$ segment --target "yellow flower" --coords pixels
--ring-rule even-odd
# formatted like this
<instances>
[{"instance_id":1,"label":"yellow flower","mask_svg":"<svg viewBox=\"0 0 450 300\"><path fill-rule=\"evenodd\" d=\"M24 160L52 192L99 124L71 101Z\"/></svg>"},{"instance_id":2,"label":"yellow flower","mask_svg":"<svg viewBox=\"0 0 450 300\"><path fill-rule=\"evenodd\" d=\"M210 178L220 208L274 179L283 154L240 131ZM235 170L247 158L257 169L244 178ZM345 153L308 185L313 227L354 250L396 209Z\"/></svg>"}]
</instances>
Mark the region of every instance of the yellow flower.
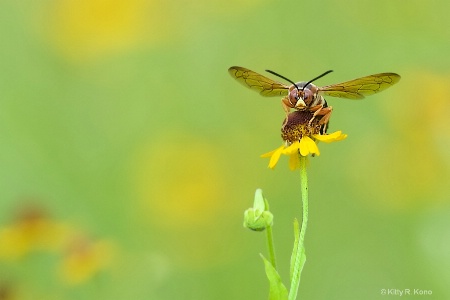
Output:
<instances>
[{"instance_id":1,"label":"yellow flower","mask_svg":"<svg viewBox=\"0 0 450 300\"><path fill-rule=\"evenodd\" d=\"M106 240L92 241L86 238L80 237L82 238L75 239L70 247L69 251L67 252L60 265L60 274L63 281L70 285L78 285L86 282L97 274L111 265L114 254L114 246L111 242Z\"/></svg>"},{"instance_id":2,"label":"yellow flower","mask_svg":"<svg viewBox=\"0 0 450 300\"><path fill-rule=\"evenodd\" d=\"M316 141L320 141L329 143L345 139L348 136L340 131L337 131L331 134L325 134L328 125L319 123L320 119L313 119L312 123L310 121L313 117L312 112L302 111L296 111L290 114L289 114L282 126L282 137L285 142L282 146L270 152L260 155L264 158L270 158L269 164L269 168L273 169L276 165L281 155L286 155L290 157L289 164L290 169L293 170L299 168L299 155L304 156L308 156L309 154L319 156L320 154Z\"/></svg>"},{"instance_id":3,"label":"yellow flower","mask_svg":"<svg viewBox=\"0 0 450 300\"><path fill-rule=\"evenodd\" d=\"M45 36L54 48L66 58L76 63L83 63L101 59L148 45L153 45L165 40L173 38L175 26L173 14L169 13L171 6L169 1L153 0L55 0L48 6L43 5L42 16L38 20Z\"/></svg>"},{"instance_id":4,"label":"yellow flower","mask_svg":"<svg viewBox=\"0 0 450 300\"><path fill-rule=\"evenodd\" d=\"M0 260L14 260L19 259L28 254L35 251L48 251L52 252L59 250L64 242L65 237L68 231L68 226L63 223L54 221L47 216L46 213L39 208L31 207L25 207L20 213L16 221L9 226L4 227L0 227Z\"/></svg>"},{"instance_id":5,"label":"yellow flower","mask_svg":"<svg viewBox=\"0 0 450 300\"><path fill-rule=\"evenodd\" d=\"M296 141L289 145L284 145L270 152L261 155L262 158L270 157L269 168L273 169L276 165L281 155L286 155L290 157L289 164L290 169L293 170L299 168L299 155L306 156L310 154L319 156L320 152L315 141L322 141L328 143L345 139L348 136L340 131L338 131L331 134L321 135L303 136L300 141Z\"/></svg>"}]
</instances>

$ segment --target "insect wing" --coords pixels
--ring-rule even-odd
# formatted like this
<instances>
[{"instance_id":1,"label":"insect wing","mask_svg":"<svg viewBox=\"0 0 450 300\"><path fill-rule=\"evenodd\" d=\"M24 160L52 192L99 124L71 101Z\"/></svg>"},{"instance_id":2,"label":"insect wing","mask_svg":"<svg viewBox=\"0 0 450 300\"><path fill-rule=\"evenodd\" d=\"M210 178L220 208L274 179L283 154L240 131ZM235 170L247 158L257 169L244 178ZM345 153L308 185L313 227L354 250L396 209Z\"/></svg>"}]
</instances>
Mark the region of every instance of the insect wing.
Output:
<instances>
[{"instance_id":1,"label":"insect wing","mask_svg":"<svg viewBox=\"0 0 450 300\"><path fill-rule=\"evenodd\" d=\"M337 84L321 87L320 86L319 90L322 94L334 97L339 97L351 99L362 99L366 96L374 94L384 90L388 88L399 81L401 77L397 74L393 73L381 73L367 76L349 81Z\"/></svg>"},{"instance_id":2,"label":"insect wing","mask_svg":"<svg viewBox=\"0 0 450 300\"><path fill-rule=\"evenodd\" d=\"M228 69L231 76L235 78L241 83L247 87L257 91L263 96L278 96L287 95L289 87L281 83L277 82L257 73L243 67L233 66Z\"/></svg>"}]
</instances>

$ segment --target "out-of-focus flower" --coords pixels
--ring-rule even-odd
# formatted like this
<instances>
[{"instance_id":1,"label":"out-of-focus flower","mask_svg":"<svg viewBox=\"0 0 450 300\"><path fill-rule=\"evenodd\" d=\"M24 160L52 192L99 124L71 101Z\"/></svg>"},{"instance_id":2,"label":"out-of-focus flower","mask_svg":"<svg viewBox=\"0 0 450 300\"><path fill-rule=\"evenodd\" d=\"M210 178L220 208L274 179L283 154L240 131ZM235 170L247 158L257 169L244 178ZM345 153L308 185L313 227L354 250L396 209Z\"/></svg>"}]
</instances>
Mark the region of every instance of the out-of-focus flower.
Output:
<instances>
[{"instance_id":1,"label":"out-of-focus flower","mask_svg":"<svg viewBox=\"0 0 450 300\"><path fill-rule=\"evenodd\" d=\"M354 182L356 197L370 206L389 211L419 211L441 202L449 200L446 179L449 178L450 162L449 150L450 144L450 120L447 116L450 106L450 102L446 99L450 93L450 75L435 73L423 69L406 72L404 77L408 79L390 93L389 99L394 101L381 101L377 103L384 114L378 128L374 128L358 142L358 147L348 149L349 154L352 158L352 163L349 167L349 181ZM421 105L409 105L411 99L417 99L416 86L431 87L419 97ZM384 192L383 197L379 197L380 186ZM370 171L371 176L359 176Z\"/></svg>"},{"instance_id":2,"label":"out-of-focus flower","mask_svg":"<svg viewBox=\"0 0 450 300\"><path fill-rule=\"evenodd\" d=\"M227 231L231 212L230 206L237 204L229 198L233 196L233 191L227 191L229 176L223 157L227 155L226 151L209 141L187 132L179 132L165 131L163 137L154 137L148 145L140 146L133 159L132 180L135 186L136 197L140 203L136 208L136 221L148 226L145 235L151 236L151 241L163 249L165 254L169 257L171 262L179 266L210 266L235 254L235 248L226 250L228 255L222 255L224 241L233 241L231 232ZM211 236L207 247L199 247L202 243L203 236ZM222 232L220 236L213 234L218 231ZM179 255L182 248L183 255Z\"/></svg>"},{"instance_id":3,"label":"out-of-focus flower","mask_svg":"<svg viewBox=\"0 0 450 300\"><path fill-rule=\"evenodd\" d=\"M25 207L20 213L15 222L9 226L0 228L0 259L11 260L18 259L31 252L36 251L56 251L60 249L64 242L69 230L67 225L53 220L48 217L43 210L35 207Z\"/></svg>"},{"instance_id":4,"label":"out-of-focus flower","mask_svg":"<svg viewBox=\"0 0 450 300\"><path fill-rule=\"evenodd\" d=\"M16 294L13 287L11 283L2 281L0 281L0 300L10 300L17 299Z\"/></svg>"},{"instance_id":5,"label":"out-of-focus flower","mask_svg":"<svg viewBox=\"0 0 450 300\"><path fill-rule=\"evenodd\" d=\"M109 241L105 240L93 241L85 237L81 237L73 240L63 258L59 269L62 280L70 285L77 285L86 282L100 272L106 269L111 265L114 255L114 245Z\"/></svg>"},{"instance_id":6,"label":"out-of-focus flower","mask_svg":"<svg viewBox=\"0 0 450 300\"><path fill-rule=\"evenodd\" d=\"M159 140L155 145L164 145L164 147L158 146L144 147L142 153L137 157L139 165L136 171L136 179L134 179L143 207L142 211L151 223L163 229L190 230L206 226L214 221L221 213L226 202L222 197L224 193L223 172L218 149L214 146L193 136L188 138L169 133L166 138Z\"/></svg>"},{"instance_id":7,"label":"out-of-focus flower","mask_svg":"<svg viewBox=\"0 0 450 300\"><path fill-rule=\"evenodd\" d=\"M174 16L168 12L170 7L169 2L161 0L130 0L126 1L116 0L57 0L44 9L41 23L45 24L44 33L57 50L67 58L78 63L100 58L109 55L153 43L171 36L170 32L174 29L173 22Z\"/></svg>"}]
</instances>

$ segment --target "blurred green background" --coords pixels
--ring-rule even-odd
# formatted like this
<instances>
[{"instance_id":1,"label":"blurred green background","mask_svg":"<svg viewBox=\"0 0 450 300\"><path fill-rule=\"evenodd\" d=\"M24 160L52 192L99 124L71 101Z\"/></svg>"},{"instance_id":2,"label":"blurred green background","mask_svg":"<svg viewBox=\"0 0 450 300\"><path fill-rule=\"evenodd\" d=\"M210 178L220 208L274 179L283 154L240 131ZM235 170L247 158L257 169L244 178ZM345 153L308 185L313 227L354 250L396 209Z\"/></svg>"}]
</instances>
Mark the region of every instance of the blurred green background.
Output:
<instances>
[{"instance_id":1,"label":"blurred green background","mask_svg":"<svg viewBox=\"0 0 450 300\"><path fill-rule=\"evenodd\" d=\"M261 73L270 68L295 81L308 80L329 69L336 71L316 82L319 87L379 72L397 72L403 79L391 89L362 101L327 98L334 109L329 132L341 130L349 136L343 143L320 144L321 156L310 159L310 213L306 244L307 259L300 286L299 299L380 299L382 289L419 289L433 292L425 299L450 299L450 132L449 105L450 85L450 5L448 1L285 1L251 0L240 1L88 0L4 1L0 4L0 299L267 299L268 285L259 253L266 254L265 235L242 228L243 211L252 205L254 190L262 187L276 217L274 230L279 269L284 282L288 285L293 219L301 216L299 174L289 170L284 156L274 171L267 169L268 160L258 156L281 145L280 131L283 115L279 99L262 97L236 83L227 72L228 66L239 65Z\"/></svg>"}]
</instances>

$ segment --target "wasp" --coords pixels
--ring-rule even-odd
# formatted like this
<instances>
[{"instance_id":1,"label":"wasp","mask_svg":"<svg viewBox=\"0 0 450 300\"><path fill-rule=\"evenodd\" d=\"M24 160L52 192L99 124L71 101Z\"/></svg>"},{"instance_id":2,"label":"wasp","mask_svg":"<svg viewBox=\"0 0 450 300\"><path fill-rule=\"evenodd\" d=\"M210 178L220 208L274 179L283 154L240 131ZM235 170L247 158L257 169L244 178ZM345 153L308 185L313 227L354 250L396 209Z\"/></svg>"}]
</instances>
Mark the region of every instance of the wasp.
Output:
<instances>
[{"instance_id":1,"label":"wasp","mask_svg":"<svg viewBox=\"0 0 450 300\"><path fill-rule=\"evenodd\" d=\"M395 73L381 73L367 76L336 84L320 87L311 83L333 71L330 70L308 81L304 81L295 83L289 79L271 70L266 71L287 81L292 84L289 86L273 80L243 67L233 66L228 70L232 77L233 77L246 86L257 91L263 96L269 97L274 96L284 96L281 101L283 108L287 116L292 108L299 111L307 111L313 114L308 124L310 124L315 118L320 119L318 123L321 127L321 133L326 133L329 121L332 111L332 106L328 106L327 102L323 96L330 96L358 100L370 95L383 91L399 81L401 77Z\"/></svg>"}]
</instances>

